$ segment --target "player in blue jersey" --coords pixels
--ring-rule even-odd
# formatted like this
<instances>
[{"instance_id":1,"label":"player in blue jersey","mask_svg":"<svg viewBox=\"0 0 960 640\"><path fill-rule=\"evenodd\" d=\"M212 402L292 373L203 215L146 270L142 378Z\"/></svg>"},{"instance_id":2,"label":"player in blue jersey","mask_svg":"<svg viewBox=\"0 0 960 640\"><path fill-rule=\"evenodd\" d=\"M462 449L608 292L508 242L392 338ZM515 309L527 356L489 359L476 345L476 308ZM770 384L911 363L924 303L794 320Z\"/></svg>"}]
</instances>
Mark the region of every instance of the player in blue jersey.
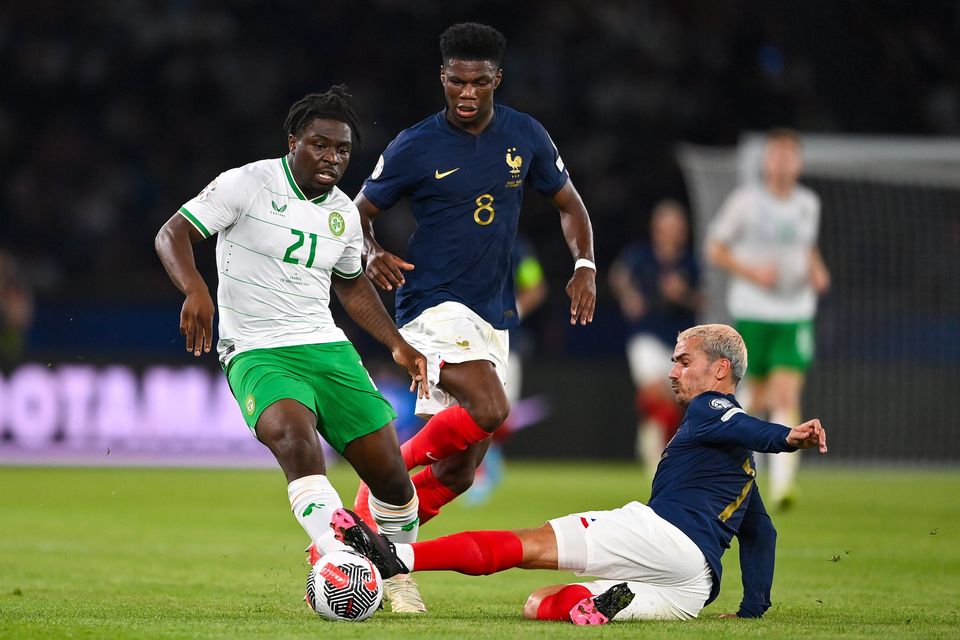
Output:
<instances>
[{"instance_id":1,"label":"player in blue jersey","mask_svg":"<svg viewBox=\"0 0 960 640\"><path fill-rule=\"evenodd\" d=\"M596 292L592 228L589 215L548 133L533 117L494 102L494 94L502 79L501 61L506 42L502 34L485 24L454 24L442 34L440 80L446 99L446 108L400 133L387 147L355 200L364 225L366 275L384 290L396 290L397 323L405 339L427 357L430 399L418 399L416 412L430 421L402 449L408 469L426 466L413 480L418 492L422 524L437 514L442 506L470 487L491 435L506 419L511 408L503 386L507 375L508 331L519 324L510 258L518 226L525 184L549 198L559 211L561 228L572 253L574 271L565 289L571 300L570 323L584 325L593 320ZM406 197L418 225L402 258L385 251L375 239L371 220ZM356 509L365 515L368 492L362 486L356 501Z\"/></svg>"},{"instance_id":2,"label":"player in blue jersey","mask_svg":"<svg viewBox=\"0 0 960 640\"><path fill-rule=\"evenodd\" d=\"M610 287L618 301L631 333L626 345L629 366L635 389L635 404L638 416L637 454L651 474L656 470L663 448L676 432L683 414L674 401L667 377L670 367L669 361L677 333L694 324L702 299L698 291L699 279L699 265L689 244L689 228L685 208L677 201L666 199L656 205L651 216L649 241L632 242L623 249L611 266L609 272Z\"/></svg>"},{"instance_id":3,"label":"player in blue jersey","mask_svg":"<svg viewBox=\"0 0 960 640\"><path fill-rule=\"evenodd\" d=\"M678 432L665 449L653 481L652 495L647 505L634 501L619 509L579 513L551 520L537 529L467 532L413 544L392 544L344 508L335 512L332 523L338 537L371 558L384 576L417 570L452 570L472 575L484 575L514 567L563 570L602 578L592 582L544 587L529 596L523 612L527 618L571 621L577 624L601 624L613 619L692 619L720 593L721 557L735 535L739 540L743 595L736 617L761 617L769 607L775 556L776 533L756 487L753 451L776 453L814 447L827 453L826 434L818 419L811 420L791 429L746 415L733 394L747 367L747 350L739 333L725 325L700 325L684 331L677 338L669 376L677 402L688 409Z\"/></svg>"}]
</instances>

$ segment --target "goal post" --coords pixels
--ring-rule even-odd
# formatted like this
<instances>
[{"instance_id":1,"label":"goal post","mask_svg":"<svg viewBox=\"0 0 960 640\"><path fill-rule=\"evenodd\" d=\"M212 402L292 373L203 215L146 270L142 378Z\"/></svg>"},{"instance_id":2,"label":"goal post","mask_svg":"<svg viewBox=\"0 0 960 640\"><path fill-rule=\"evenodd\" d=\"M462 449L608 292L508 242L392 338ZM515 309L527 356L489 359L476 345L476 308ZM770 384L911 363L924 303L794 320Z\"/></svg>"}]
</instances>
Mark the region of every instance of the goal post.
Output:
<instances>
[{"instance_id":1,"label":"goal post","mask_svg":"<svg viewBox=\"0 0 960 640\"><path fill-rule=\"evenodd\" d=\"M801 181L820 195L822 210L819 244L832 276L831 291L820 302L816 324L816 358L809 374L803 402L803 417L821 416L830 434L831 458L871 461L960 462L960 418L952 400L960 397L960 140L884 137L804 135L805 170ZM723 148L682 145L677 154L688 188L696 246L701 247L706 226L732 188L746 181L759 180L759 161L764 134L746 134L737 147ZM724 307L725 277L715 269L705 269L704 289L708 301L702 319L709 322L730 320Z\"/></svg>"}]
</instances>

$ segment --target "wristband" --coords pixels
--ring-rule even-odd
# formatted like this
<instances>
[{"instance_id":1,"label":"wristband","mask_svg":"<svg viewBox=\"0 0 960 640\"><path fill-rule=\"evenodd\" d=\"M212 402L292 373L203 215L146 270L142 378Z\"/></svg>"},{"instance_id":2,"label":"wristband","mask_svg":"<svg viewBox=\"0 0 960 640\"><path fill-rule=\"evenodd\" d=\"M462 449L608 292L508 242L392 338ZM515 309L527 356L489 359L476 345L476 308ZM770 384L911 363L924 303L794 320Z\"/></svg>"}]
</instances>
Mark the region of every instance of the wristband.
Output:
<instances>
[{"instance_id":1,"label":"wristband","mask_svg":"<svg viewBox=\"0 0 960 640\"><path fill-rule=\"evenodd\" d=\"M596 266L594 262L585 258L581 258L576 260L574 267L575 272L578 268L584 267L596 271Z\"/></svg>"}]
</instances>

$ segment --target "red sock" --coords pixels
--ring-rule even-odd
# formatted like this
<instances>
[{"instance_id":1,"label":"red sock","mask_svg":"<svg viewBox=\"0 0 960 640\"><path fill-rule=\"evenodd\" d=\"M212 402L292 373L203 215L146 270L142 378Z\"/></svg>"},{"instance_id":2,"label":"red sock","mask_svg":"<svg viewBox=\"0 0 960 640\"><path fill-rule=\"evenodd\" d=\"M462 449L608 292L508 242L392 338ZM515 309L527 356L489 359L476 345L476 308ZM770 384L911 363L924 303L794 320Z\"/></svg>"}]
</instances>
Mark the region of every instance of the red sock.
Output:
<instances>
[{"instance_id":1,"label":"red sock","mask_svg":"<svg viewBox=\"0 0 960 640\"><path fill-rule=\"evenodd\" d=\"M521 541L515 533L508 531L475 531L455 534L429 541L413 543L414 561L414 570L451 570L470 575L486 575L518 566L522 562L523 550Z\"/></svg>"},{"instance_id":2,"label":"red sock","mask_svg":"<svg viewBox=\"0 0 960 640\"><path fill-rule=\"evenodd\" d=\"M460 406L455 406L443 410L431 418L418 433L402 445L401 452L407 468L412 469L418 466L427 465L444 458L488 437L489 433L480 428L467 411Z\"/></svg>"},{"instance_id":3,"label":"red sock","mask_svg":"<svg viewBox=\"0 0 960 640\"><path fill-rule=\"evenodd\" d=\"M354 512L367 524L376 531L378 527L371 513L368 500L370 495L370 491L367 485L361 481L359 485L357 494L354 505Z\"/></svg>"},{"instance_id":4,"label":"red sock","mask_svg":"<svg viewBox=\"0 0 960 640\"><path fill-rule=\"evenodd\" d=\"M681 409L673 400L666 398L655 392L640 391L637 395L637 403L638 409L643 415L652 420L661 428L664 436L664 445L668 442L676 432L682 417Z\"/></svg>"},{"instance_id":5,"label":"red sock","mask_svg":"<svg viewBox=\"0 0 960 640\"><path fill-rule=\"evenodd\" d=\"M458 496L436 478L431 466L412 476L412 481L419 500L419 509L418 513L421 526L437 515L442 507Z\"/></svg>"},{"instance_id":6,"label":"red sock","mask_svg":"<svg viewBox=\"0 0 960 640\"><path fill-rule=\"evenodd\" d=\"M593 595L585 586L576 584L566 586L557 592L544 598L538 607L536 614L536 619L541 620L570 621L570 611L580 601Z\"/></svg>"}]
</instances>

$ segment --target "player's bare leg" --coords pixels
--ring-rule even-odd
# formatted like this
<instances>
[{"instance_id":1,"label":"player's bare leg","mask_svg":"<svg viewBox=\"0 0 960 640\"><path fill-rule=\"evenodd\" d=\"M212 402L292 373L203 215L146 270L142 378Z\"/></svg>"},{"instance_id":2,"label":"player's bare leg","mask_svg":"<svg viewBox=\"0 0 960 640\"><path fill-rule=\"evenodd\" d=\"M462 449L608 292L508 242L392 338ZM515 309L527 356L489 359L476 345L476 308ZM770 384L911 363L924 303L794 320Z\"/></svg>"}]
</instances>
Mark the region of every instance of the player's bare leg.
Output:
<instances>
[{"instance_id":1,"label":"player's bare leg","mask_svg":"<svg viewBox=\"0 0 960 640\"><path fill-rule=\"evenodd\" d=\"M288 495L293 513L311 540L311 545L319 555L346 547L332 536L328 530L331 516L342 503L336 491L327 479L324 457L316 427L316 415L305 406L293 399L281 399L267 407L257 421L256 432L258 439L271 450L285 474L288 484Z\"/></svg>"},{"instance_id":2,"label":"player's bare leg","mask_svg":"<svg viewBox=\"0 0 960 640\"><path fill-rule=\"evenodd\" d=\"M484 432L491 434L502 425L509 415L510 405L503 384L492 361L478 360L457 364L445 365L441 371L439 384L442 388L455 397L461 406ZM456 495L462 494L472 486L476 470L489 446L489 439L479 439L461 453L445 457L442 464L434 463L433 471L436 478Z\"/></svg>"},{"instance_id":3,"label":"player's bare leg","mask_svg":"<svg viewBox=\"0 0 960 640\"><path fill-rule=\"evenodd\" d=\"M800 400L805 377L803 373L793 369L779 368L772 371L767 380L766 393L770 421L787 426L793 426L800 422ZM794 499L794 484L800 460L799 452L772 454L768 456L770 483L770 492L772 503L781 509L789 508Z\"/></svg>"}]
</instances>

